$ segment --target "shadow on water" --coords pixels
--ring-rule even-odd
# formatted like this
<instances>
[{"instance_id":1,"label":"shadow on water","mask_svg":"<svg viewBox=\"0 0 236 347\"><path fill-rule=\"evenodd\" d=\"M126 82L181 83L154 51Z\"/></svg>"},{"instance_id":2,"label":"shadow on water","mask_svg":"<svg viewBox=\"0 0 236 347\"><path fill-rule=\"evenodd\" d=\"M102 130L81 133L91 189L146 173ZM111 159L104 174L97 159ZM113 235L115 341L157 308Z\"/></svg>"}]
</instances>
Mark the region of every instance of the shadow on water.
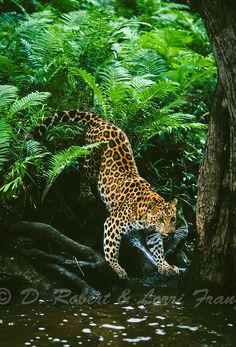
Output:
<instances>
[{"instance_id":1,"label":"shadow on water","mask_svg":"<svg viewBox=\"0 0 236 347\"><path fill-rule=\"evenodd\" d=\"M51 304L42 301L35 304L24 304L20 303L0 306L0 346L5 347L32 346L42 347L51 345L68 347L81 345L86 346L161 346L235 346L236 340L236 305L215 305L201 304L198 308L196 300L177 300L162 301L163 296L151 301L146 301L147 296L132 298L123 302L124 297L115 301L111 301L105 305L72 305L59 303Z\"/></svg>"}]
</instances>

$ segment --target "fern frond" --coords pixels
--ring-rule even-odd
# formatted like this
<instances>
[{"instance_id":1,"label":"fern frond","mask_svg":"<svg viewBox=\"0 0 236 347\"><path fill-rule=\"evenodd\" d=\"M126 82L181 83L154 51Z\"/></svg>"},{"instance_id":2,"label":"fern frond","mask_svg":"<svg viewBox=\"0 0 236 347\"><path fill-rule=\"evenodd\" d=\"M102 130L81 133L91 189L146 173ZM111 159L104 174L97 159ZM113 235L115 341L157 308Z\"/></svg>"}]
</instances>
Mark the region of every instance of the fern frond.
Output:
<instances>
[{"instance_id":1,"label":"fern frond","mask_svg":"<svg viewBox=\"0 0 236 347\"><path fill-rule=\"evenodd\" d=\"M83 78L86 83L90 86L94 93L94 95L97 100L98 104L99 104L103 111L105 116L106 116L107 112L106 104L106 100L103 94L101 89L96 82L95 78L89 73L86 71L82 69L78 69L78 72L79 76Z\"/></svg>"},{"instance_id":2,"label":"fern frond","mask_svg":"<svg viewBox=\"0 0 236 347\"><path fill-rule=\"evenodd\" d=\"M20 26L18 28L17 26L16 33L18 34L22 34L22 33L26 34L28 32L32 30L35 30L35 28L40 29L47 26L48 24L52 23L53 19L53 15L51 11L42 11L40 12L36 12L32 14L27 16L27 20L22 21Z\"/></svg>"},{"instance_id":3,"label":"fern frond","mask_svg":"<svg viewBox=\"0 0 236 347\"><path fill-rule=\"evenodd\" d=\"M114 121L114 117L119 116L120 119L127 110L127 105L129 102L130 86L132 78L127 69L122 66L120 62L113 62L113 63L102 69L99 74L99 78L101 79L101 87L103 94L106 98L107 108L109 107L109 114L106 118L110 120Z\"/></svg>"},{"instance_id":4,"label":"fern frond","mask_svg":"<svg viewBox=\"0 0 236 347\"><path fill-rule=\"evenodd\" d=\"M142 90L138 96L139 99L142 104L146 103L155 97L158 97L159 99L165 97L167 94L176 90L176 85L173 84L173 83L166 81L159 81L151 86Z\"/></svg>"},{"instance_id":5,"label":"fern frond","mask_svg":"<svg viewBox=\"0 0 236 347\"><path fill-rule=\"evenodd\" d=\"M167 113L165 112L169 112L169 113L175 110L181 108L179 107L183 106L187 104L187 101L183 98L185 97L178 97L178 98L169 103L164 106L163 105L162 112Z\"/></svg>"},{"instance_id":6,"label":"fern frond","mask_svg":"<svg viewBox=\"0 0 236 347\"><path fill-rule=\"evenodd\" d=\"M21 192L27 190L25 189L29 187L25 180L26 178L35 184L34 177L31 172L33 167L35 172L38 172L42 164L42 160L49 153L45 152L34 154L23 157L16 161L12 164L4 178L4 184L1 186L0 191L4 197L4 199L9 200L13 198L17 198Z\"/></svg>"},{"instance_id":7,"label":"fern frond","mask_svg":"<svg viewBox=\"0 0 236 347\"><path fill-rule=\"evenodd\" d=\"M6 55L3 55L1 52L0 59L0 78L1 78L6 75L10 76L14 76L20 72L22 68L21 66L17 65L14 59L15 58L11 58Z\"/></svg>"},{"instance_id":8,"label":"fern frond","mask_svg":"<svg viewBox=\"0 0 236 347\"><path fill-rule=\"evenodd\" d=\"M148 75L153 77L154 78L160 77L166 70L166 64L164 60L159 56L155 50L149 49L140 49L137 53L136 51L132 57L132 60L129 61L129 64L134 72L135 73L139 75Z\"/></svg>"},{"instance_id":9,"label":"fern frond","mask_svg":"<svg viewBox=\"0 0 236 347\"><path fill-rule=\"evenodd\" d=\"M14 86L8 85L0 85L0 110L7 107L10 104L16 99L18 91L18 88Z\"/></svg>"},{"instance_id":10,"label":"fern frond","mask_svg":"<svg viewBox=\"0 0 236 347\"><path fill-rule=\"evenodd\" d=\"M162 110L158 110L154 116L152 121L149 120L149 124L146 123L142 128L141 132L146 139L150 139L156 135L162 136L166 133L171 133L175 130L185 130L197 129L199 130L206 129L206 125L195 121L195 117L192 115L179 112L179 113L168 114Z\"/></svg>"},{"instance_id":11,"label":"fern frond","mask_svg":"<svg viewBox=\"0 0 236 347\"><path fill-rule=\"evenodd\" d=\"M180 10L189 10L189 5L175 3L169 2L171 3L165 3L165 8L168 8L169 10L173 9Z\"/></svg>"},{"instance_id":12,"label":"fern frond","mask_svg":"<svg viewBox=\"0 0 236 347\"><path fill-rule=\"evenodd\" d=\"M46 92L33 92L24 97L20 99L15 101L10 108L9 112L10 116L12 116L16 113L25 109L28 109L34 106L38 106L42 104L50 95L50 93Z\"/></svg>"},{"instance_id":13,"label":"fern frond","mask_svg":"<svg viewBox=\"0 0 236 347\"><path fill-rule=\"evenodd\" d=\"M22 40L20 40L22 44L24 52L25 52L28 57L30 57L32 52L32 45L26 40L22 38L20 39Z\"/></svg>"},{"instance_id":14,"label":"fern frond","mask_svg":"<svg viewBox=\"0 0 236 347\"><path fill-rule=\"evenodd\" d=\"M37 141L33 140L29 140L28 142L27 140L26 146L27 156L31 157L33 156L37 156L46 155L50 153L48 152L43 144Z\"/></svg>"},{"instance_id":15,"label":"fern frond","mask_svg":"<svg viewBox=\"0 0 236 347\"><path fill-rule=\"evenodd\" d=\"M44 200L48 192L57 178L65 169L74 164L75 164L77 159L88 154L90 149L99 146L100 143L94 143L96 144L92 144L85 146L82 147L78 146L73 146L68 149L64 150L61 151L52 156L52 157L49 162L49 169L46 175L46 184L42 197L42 201Z\"/></svg>"},{"instance_id":16,"label":"fern frond","mask_svg":"<svg viewBox=\"0 0 236 347\"><path fill-rule=\"evenodd\" d=\"M2 119L0 119L0 172L4 164L8 159L8 157L10 150L11 131L11 127Z\"/></svg>"},{"instance_id":17,"label":"fern frond","mask_svg":"<svg viewBox=\"0 0 236 347\"><path fill-rule=\"evenodd\" d=\"M153 75L152 75L146 74L148 75L136 76L132 78L131 87L133 88L138 92L144 88L152 86L154 83L154 81L152 79Z\"/></svg>"},{"instance_id":18,"label":"fern frond","mask_svg":"<svg viewBox=\"0 0 236 347\"><path fill-rule=\"evenodd\" d=\"M152 101L155 97L159 99L163 98L170 93L176 90L177 86L173 83L168 81L164 81L155 82L155 83L149 87L141 89L138 90L134 95L133 101L130 103L129 108L129 112L132 116L130 118L131 121L135 116L138 110L141 110L148 106L152 106Z\"/></svg>"},{"instance_id":19,"label":"fern frond","mask_svg":"<svg viewBox=\"0 0 236 347\"><path fill-rule=\"evenodd\" d=\"M112 87L118 83L124 83L122 84L128 83L128 85L131 79L131 76L128 71L128 70L123 67L120 62L116 62L113 64L108 66L104 69L102 69L99 75L101 78L104 86L106 86L105 89L110 89L108 88Z\"/></svg>"},{"instance_id":20,"label":"fern frond","mask_svg":"<svg viewBox=\"0 0 236 347\"><path fill-rule=\"evenodd\" d=\"M66 26L73 27L79 24L85 20L86 20L87 16L87 13L88 12L80 10L82 11L73 11L68 13L64 13L62 16L62 24L63 22Z\"/></svg>"},{"instance_id":21,"label":"fern frond","mask_svg":"<svg viewBox=\"0 0 236 347\"><path fill-rule=\"evenodd\" d=\"M117 116L122 119L122 117L126 114L128 103L129 105L129 94L127 89L128 89L125 85L121 83L117 83L109 88L108 92L107 90L107 95L110 106L109 112L109 116L107 116L107 119L113 121Z\"/></svg>"},{"instance_id":22,"label":"fern frond","mask_svg":"<svg viewBox=\"0 0 236 347\"><path fill-rule=\"evenodd\" d=\"M46 137L47 141L56 143L57 142L61 143L63 138L63 142L67 141L71 143L73 143L75 139L75 135L76 136L83 133L84 129L81 125L81 124L60 123L58 124L53 125L55 126L47 128L47 133Z\"/></svg>"},{"instance_id":23,"label":"fern frond","mask_svg":"<svg viewBox=\"0 0 236 347\"><path fill-rule=\"evenodd\" d=\"M15 12L4 12L2 11L0 19L0 26L3 27L7 26L12 27L13 27L18 23L18 19L22 19L23 15ZM2 3L2 0L1 1Z\"/></svg>"}]
</instances>

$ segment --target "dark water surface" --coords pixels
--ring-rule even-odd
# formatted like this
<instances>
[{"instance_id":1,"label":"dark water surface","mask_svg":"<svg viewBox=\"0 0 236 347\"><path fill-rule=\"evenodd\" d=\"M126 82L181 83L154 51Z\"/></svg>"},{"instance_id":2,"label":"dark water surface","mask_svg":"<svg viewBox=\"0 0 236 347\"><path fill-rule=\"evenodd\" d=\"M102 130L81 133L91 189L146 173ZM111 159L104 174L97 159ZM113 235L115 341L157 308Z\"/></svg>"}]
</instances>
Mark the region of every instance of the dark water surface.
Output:
<instances>
[{"instance_id":1,"label":"dark water surface","mask_svg":"<svg viewBox=\"0 0 236 347\"><path fill-rule=\"evenodd\" d=\"M83 345L88 346L169 346L236 346L236 308L236 304L230 305L202 304L196 308L196 300L186 301L173 300L168 303L156 300L151 303L143 304L143 300L133 298L126 302L120 300L103 305L84 305L56 304L43 302L41 303L24 305L19 303L0 306L0 347L37 346L62 346L66 347Z\"/></svg>"}]
</instances>

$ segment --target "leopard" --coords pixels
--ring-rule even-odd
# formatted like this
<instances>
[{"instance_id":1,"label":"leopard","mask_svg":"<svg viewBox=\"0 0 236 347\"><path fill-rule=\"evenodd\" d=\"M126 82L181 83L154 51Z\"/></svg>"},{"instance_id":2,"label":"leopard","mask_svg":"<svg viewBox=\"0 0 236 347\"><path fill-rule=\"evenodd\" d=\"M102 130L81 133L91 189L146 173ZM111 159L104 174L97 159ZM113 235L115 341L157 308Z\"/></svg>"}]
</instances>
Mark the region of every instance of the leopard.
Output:
<instances>
[{"instance_id":1,"label":"leopard","mask_svg":"<svg viewBox=\"0 0 236 347\"><path fill-rule=\"evenodd\" d=\"M130 142L125 132L115 125L104 119L93 112L86 112L78 110L59 111L54 115L52 123L59 122L66 122L81 123L86 130L85 139L85 144L102 144L101 149L96 148L92 149L85 159L81 176L90 178L94 175L97 179L97 187L102 200L105 204L108 211L109 215L104 224L104 233L103 246L105 258L108 263L120 279L127 279L128 275L124 268L119 264L119 252L122 235L135 229L150 229L154 231L154 237L147 236L146 242L155 263L160 274L166 276L172 276L179 273L179 269L176 265L171 265L165 260L163 242L163 238L175 232L177 199L175 198L168 202L156 192L148 182L143 178L139 174ZM81 186L81 196L93 197L90 186L86 181L82 179ZM100 154L98 160L98 151Z\"/></svg>"}]
</instances>

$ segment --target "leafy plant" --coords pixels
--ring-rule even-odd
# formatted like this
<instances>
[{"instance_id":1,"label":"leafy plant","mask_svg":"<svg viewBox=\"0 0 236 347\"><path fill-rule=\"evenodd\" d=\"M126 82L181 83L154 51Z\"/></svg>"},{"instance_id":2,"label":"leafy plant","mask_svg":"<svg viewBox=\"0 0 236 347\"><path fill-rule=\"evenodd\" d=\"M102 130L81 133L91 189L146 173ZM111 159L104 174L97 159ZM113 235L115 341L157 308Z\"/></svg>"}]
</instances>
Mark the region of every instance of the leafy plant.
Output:
<instances>
[{"instance_id":1,"label":"leafy plant","mask_svg":"<svg viewBox=\"0 0 236 347\"><path fill-rule=\"evenodd\" d=\"M69 148L65 150L60 151L54 155L50 157L49 162L49 167L46 174L46 185L42 195L42 200L44 200L50 189L57 178L64 170L73 165L76 164L78 158L87 155L92 148L96 147L100 144L98 143L94 143L96 144L92 144L85 146L82 147L78 146L72 146Z\"/></svg>"},{"instance_id":2,"label":"leafy plant","mask_svg":"<svg viewBox=\"0 0 236 347\"><path fill-rule=\"evenodd\" d=\"M5 163L8 161L10 153L10 149L11 133L11 127L3 120L5 119L0 119L0 172L1 172L3 168Z\"/></svg>"},{"instance_id":3,"label":"leafy plant","mask_svg":"<svg viewBox=\"0 0 236 347\"><path fill-rule=\"evenodd\" d=\"M32 107L41 105L50 95L50 93L44 92L35 92L27 95L27 96L15 101L14 102L11 106L9 110L9 117L12 117L14 114L26 109L32 108Z\"/></svg>"},{"instance_id":4,"label":"leafy plant","mask_svg":"<svg viewBox=\"0 0 236 347\"><path fill-rule=\"evenodd\" d=\"M31 144L31 148L32 146L36 148L35 154L29 155L29 154L24 157L22 156L20 160L15 161L9 168L4 180L3 184L0 189L1 194L2 193L4 200L11 200L12 198L17 199L23 191L25 196L31 189L31 185L35 186L35 177L40 170L41 169L42 161L48 153L38 150L39 145L35 146L37 143Z\"/></svg>"},{"instance_id":5,"label":"leafy plant","mask_svg":"<svg viewBox=\"0 0 236 347\"><path fill-rule=\"evenodd\" d=\"M72 0L68 1L23 1L15 0L10 3L4 0L0 4L4 9L12 8L11 12L3 11L0 17L0 76L2 83L0 87L0 143L1 199L8 205L14 200L19 202L31 200L34 207L36 201L42 200L38 196L45 186L44 197L56 180L59 174L71 164L76 163L77 158L83 153L81 127L68 124L59 124L48 128L44 137L33 139L35 128L58 110L71 109L94 110L126 131L131 141L142 175L152 182L158 191L166 196L176 195L185 205L189 205L194 209L196 190L196 179L206 134L207 114L216 79L216 68L208 38L201 20L189 11L188 6L160 0L135 0L130 2L101 0L85 1Z\"/></svg>"},{"instance_id":6,"label":"leafy plant","mask_svg":"<svg viewBox=\"0 0 236 347\"><path fill-rule=\"evenodd\" d=\"M7 85L0 85L0 110L3 110L8 107L9 104L13 103L17 96L18 90L15 86Z\"/></svg>"}]
</instances>

